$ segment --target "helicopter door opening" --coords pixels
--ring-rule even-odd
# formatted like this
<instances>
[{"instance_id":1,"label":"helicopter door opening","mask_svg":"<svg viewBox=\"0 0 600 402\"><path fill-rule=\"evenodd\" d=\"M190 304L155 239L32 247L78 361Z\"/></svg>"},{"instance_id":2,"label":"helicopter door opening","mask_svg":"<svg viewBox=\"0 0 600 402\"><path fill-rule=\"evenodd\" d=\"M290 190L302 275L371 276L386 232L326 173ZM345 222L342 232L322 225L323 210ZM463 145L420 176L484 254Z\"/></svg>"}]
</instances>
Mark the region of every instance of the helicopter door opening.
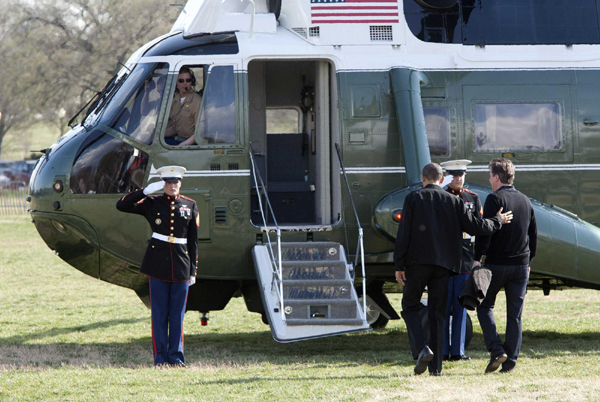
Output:
<instances>
[{"instance_id":1,"label":"helicopter door opening","mask_svg":"<svg viewBox=\"0 0 600 402\"><path fill-rule=\"evenodd\" d=\"M341 209L339 164L335 155L334 143L338 141L337 88L335 84L335 70L329 61L315 61L295 60L291 61L252 61L248 67L249 130L257 168L264 181L277 223L281 226L303 227L308 226L330 226L339 220ZM252 223L258 226L263 225L256 188L252 193ZM265 211L269 225L274 224L273 216Z\"/></svg>"}]
</instances>

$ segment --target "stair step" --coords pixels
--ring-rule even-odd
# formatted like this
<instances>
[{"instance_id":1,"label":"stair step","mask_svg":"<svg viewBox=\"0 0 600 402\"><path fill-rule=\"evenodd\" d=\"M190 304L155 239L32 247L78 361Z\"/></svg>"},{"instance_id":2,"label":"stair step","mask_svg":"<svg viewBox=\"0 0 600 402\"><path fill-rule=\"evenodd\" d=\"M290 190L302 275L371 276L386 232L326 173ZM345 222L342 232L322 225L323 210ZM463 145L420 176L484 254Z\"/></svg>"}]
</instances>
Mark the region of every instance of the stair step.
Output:
<instances>
[{"instance_id":1,"label":"stair step","mask_svg":"<svg viewBox=\"0 0 600 402\"><path fill-rule=\"evenodd\" d=\"M335 299L333 300L312 300L308 301L294 300L289 300L285 301L285 306L284 310L286 314L286 320L291 319L353 319L357 318L357 304L355 300L348 299L344 300Z\"/></svg>"},{"instance_id":2,"label":"stair step","mask_svg":"<svg viewBox=\"0 0 600 402\"><path fill-rule=\"evenodd\" d=\"M347 265L342 261L282 261L283 280L316 280L349 279Z\"/></svg>"},{"instance_id":3,"label":"stair step","mask_svg":"<svg viewBox=\"0 0 600 402\"><path fill-rule=\"evenodd\" d=\"M312 319L290 319L286 320L286 324L290 326L313 325L326 325L330 326L337 325L360 326L363 324L363 320L359 318L351 319L326 319L314 318Z\"/></svg>"},{"instance_id":4,"label":"stair step","mask_svg":"<svg viewBox=\"0 0 600 402\"><path fill-rule=\"evenodd\" d=\"M347 280L285 280L283 284L283 292L284 300L316 300L349 299L352 297L352 285L351 281Z\"/></svg>"},{"instance_id":5,"label":"stair step","mask_svg":"<svg viewBox=\"0 0 600 402\"><path fill-rule=\"evenodd\" d=\"M294 243L281 243L283 261L339 261L344 260L346 256L343 256L341 247L338 243L330 242L299 242Z\"/></svg>"}]
</instances>

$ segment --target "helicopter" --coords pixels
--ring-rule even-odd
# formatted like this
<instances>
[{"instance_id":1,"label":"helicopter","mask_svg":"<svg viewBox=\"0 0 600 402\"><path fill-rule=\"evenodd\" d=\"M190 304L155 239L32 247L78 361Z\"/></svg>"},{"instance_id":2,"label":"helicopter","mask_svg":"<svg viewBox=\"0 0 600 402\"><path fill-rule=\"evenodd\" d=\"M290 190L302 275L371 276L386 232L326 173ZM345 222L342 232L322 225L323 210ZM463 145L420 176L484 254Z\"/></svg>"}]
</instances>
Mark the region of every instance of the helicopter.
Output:
<instances>
[{"instance_id":1,"label":"helicopter","mask_svg":"<svg viewBox=\"0 0 600 402\"><path fill-rule=\"evenodd\" d=\"M45 151L34 169L29 190L30 215L41 237L63 260L85 274L135 291L142 301L148 303L148 280L138 272L150 233L141 217L118 214L114 203L125 194L158 179L157 168L176 164L187 168L181 192L196 201L200 213L198 277L188 296L187 311L201 311L204 325L208 311L223 310L232 297L243 297L249 311L259 313L279 343L382 328L391 319L400 319L385 294L402 290L394 279L393 246L405 196L421 186L420 171L425 164L453 159L471 159L466 186L483 200L492 190L486 186L489 159L507 157L515 163L517 187L532 198L538 223L538 255L532 265L529 286L549 291L569 286L600 289L600 227L600 193L596 175L600 168L599 47L600 31L597 20L583 18L597 12L595 0L578 0L565 5L507 5L498 0L362 0L189 0L170 32L140 47L88 106L80 121ZM182 67L193 74L189 89L203 98L194 121L193 145L178 145L167 142L170 111Z\"/></svg>"}]
</instances>

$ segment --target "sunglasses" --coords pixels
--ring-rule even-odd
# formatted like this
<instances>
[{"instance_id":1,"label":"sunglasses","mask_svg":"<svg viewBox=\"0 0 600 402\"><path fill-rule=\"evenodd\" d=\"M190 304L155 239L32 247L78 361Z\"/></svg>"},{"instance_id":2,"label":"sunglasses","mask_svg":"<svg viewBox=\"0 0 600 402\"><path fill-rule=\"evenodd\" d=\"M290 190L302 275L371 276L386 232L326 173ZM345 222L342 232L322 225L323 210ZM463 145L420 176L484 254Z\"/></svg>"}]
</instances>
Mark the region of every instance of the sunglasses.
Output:
<instances>
[{"instance_id":1,"label":"sunglasses","mask_svg":"<svg viewBox=\"0 0 600 402\"><path fill-rule=\"evenodd\" d=\"M192 82L192 79L190 78L186 78L188 79L178 79L178 82L181 83L188 83Z\"/></svg>"}]
</instances>

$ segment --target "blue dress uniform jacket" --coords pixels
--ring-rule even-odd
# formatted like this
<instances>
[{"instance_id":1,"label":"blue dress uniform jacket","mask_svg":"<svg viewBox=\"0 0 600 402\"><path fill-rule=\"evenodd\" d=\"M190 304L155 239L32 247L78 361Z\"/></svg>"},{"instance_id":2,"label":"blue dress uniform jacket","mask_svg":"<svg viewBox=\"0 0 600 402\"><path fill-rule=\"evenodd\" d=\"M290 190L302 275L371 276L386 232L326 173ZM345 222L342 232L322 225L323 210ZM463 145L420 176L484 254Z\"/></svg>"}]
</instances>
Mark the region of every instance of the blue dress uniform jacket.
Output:
<instances>
[{"instance_id":1,"label":"blue dress uniform jacket","mask_svg":"<svg viewBox=\"0 0 600 402\"><path fill-rule=\"evenodd\" d=\"M141 267L140 272L158 280L170 282L179 282L188 281L191 277L196 275L197 263L197 252L198 248L197 237L199 222L198 210L195 201L184 196L170 197L165 194L146 196L141 189L130 193L121 198L117 203L117 209L123 212L142 214L150 224L153 232L161 235L179 239L187 239L187 244L172 243L154 238L150 239Z\"/></svg>"},{"instance_id":2,"label":"blue dress uniform jacket","mask_svg":"<svg viewBox=\"0 0 600 402\"><path fill-rule=\"evenodd\" d=\"M455 273L460 273L463 237L462 232L466 232L472 235L489 235L502 227L501 217L495 216L488 219L482 219L469 212L463 201L445 191L438 185L431 184L409 194L405 200L395 245L395 260L396 270L404 271L406 267L417 265L433 265L445 268Z\"/></svg>"},{"instance_id":3,"label":"blue dress uniform jacket","mask_svg":"<svg viewBox=\"0 0 600 402\"><path fill-rule=\"evenodd\" d=\"M483 216L483 209L481 203L477 194L468 190L468 189L455 190L448 187L447 192L454 195L462 199L467 209L481 219ZM460 273L470 273L474 259L474 239L468 238L464 238L463 242L461 264L461 269Z\"/></svg>"}]
</instances>

